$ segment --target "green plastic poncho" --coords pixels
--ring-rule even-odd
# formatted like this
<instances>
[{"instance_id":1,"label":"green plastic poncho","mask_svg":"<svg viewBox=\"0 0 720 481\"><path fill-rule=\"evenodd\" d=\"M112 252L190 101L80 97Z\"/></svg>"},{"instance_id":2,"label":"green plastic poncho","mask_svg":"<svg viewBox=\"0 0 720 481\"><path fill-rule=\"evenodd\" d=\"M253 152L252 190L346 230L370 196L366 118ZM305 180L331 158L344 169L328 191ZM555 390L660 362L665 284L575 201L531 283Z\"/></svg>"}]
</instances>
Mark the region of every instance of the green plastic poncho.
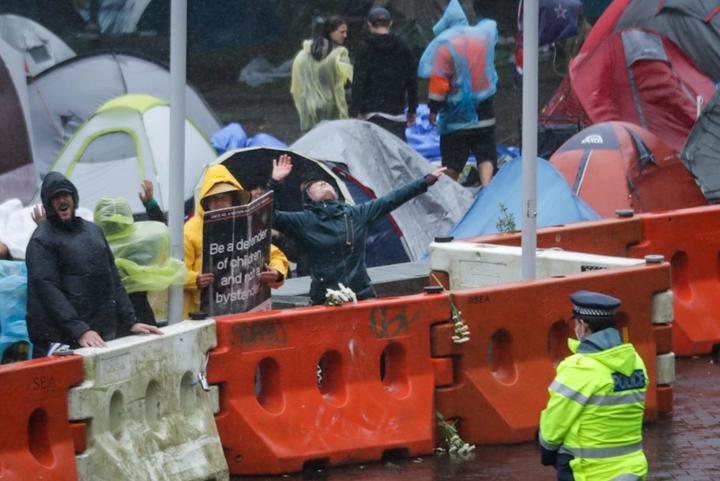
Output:
<instances>
[{"instance_id":1,"label":"green plastic poncho","mask_svg":"<svg viewBox=\"0 0 720 481\"><path fill-rule=\"evenodd\" d=\"M94 214L94 221L103 231L115 258L115 262L122 282L127 292L161 291L172 285L183 285L187 276L185 265L181 260L169 257L169 232L167 226L161 222L149 221L134 222L131 209L125 198L101 198L96 206Z\"/></svg>"},{"instance_id":2,"label":"green plastic poncho","mask_svg":"<svg viewBox=\"0 0 720 481\"><path fill-rule=\"evenodd\" d=\"M353 70L347 49L341 46L336 46L326 57L319 61L313 58L311 52L312 40L305 40L301 51L296 55L292 66L291 93L300 118L302 132L312 129L320 120L348 119L348 108L345 96L345 86L348 81L352 81Z\"/></svg>"}]
</instances>

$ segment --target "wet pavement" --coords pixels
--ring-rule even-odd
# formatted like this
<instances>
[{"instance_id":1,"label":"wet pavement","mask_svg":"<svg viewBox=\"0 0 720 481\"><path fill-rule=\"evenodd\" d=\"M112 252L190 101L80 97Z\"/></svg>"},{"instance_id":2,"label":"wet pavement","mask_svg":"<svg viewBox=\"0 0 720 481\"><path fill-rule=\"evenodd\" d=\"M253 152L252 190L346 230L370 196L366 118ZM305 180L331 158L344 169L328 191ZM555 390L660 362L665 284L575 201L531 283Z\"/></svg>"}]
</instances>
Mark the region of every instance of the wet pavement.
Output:
<instances>
[{"instance_id":1,"label":"wet pavement","mask_svg":"<svg viewBox=\"0 0 720 481\"><path fill-rule=\"evenodd\" d=\"M720 480L720 365L713 363L710 356L690 359L678 359L676 364L677 380L674 390L674 413L644 427L645 452L650 464L649 480ZM254 477L249 479L355 481L428 481L451 480L465 481L486 480L526 480L551 481L555 479L554 469L539 465L539 454L535 445L531 443L513 446L478 446L474 458L466 461L452 460L445 456L430 456L422 458L339 468L334 468L282 477Z\"/></svg>"}]
</instances>

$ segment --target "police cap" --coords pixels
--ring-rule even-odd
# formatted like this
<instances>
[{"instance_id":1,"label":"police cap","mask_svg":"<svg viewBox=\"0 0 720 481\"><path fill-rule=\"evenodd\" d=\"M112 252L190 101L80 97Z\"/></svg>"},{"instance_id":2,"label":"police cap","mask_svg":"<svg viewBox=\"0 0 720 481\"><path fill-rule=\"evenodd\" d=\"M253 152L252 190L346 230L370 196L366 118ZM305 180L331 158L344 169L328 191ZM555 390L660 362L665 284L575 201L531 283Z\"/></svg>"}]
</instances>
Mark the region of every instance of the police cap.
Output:
<instances>
[{"instance_id":1,"label":"police cap","mask_svg":"<svg viewBox=\"0 0 720 481\"><path fill-rule=\"evenodd\" d=\"M622 302L618 299L601 293L589 291L577 291L570 295L570 299L573 305L573 313L575 317L590 321L594 319L601 320L610 318L614 318L615 312Z\"/></svg>"}]
</instances>

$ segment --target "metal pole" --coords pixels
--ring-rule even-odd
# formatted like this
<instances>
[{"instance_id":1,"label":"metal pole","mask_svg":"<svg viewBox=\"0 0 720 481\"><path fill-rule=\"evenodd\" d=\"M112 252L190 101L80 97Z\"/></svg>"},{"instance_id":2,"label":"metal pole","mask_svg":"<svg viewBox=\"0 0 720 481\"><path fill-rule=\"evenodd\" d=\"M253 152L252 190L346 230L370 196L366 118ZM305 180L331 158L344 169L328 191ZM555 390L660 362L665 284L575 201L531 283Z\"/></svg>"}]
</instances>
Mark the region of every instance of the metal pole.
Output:
<instances>
[{"instance_id":1,"label":"metal pole","mask_svg":"<svg viewBox=\"0 0 720 481\"><path fill-rule=\"evenodd\" d=\"M533 280L536 276L536 194L537 187L536 174L537 143L538 101L538 68L539 16L539 0L525 0L523 18L523 73L522 126L523 190L522 213L522 276L524 280Z\"/></svg>"},{"instance_id":2,"label":"metal pole","mask_svg":"<svg viewBox=\"0 0 720 481\"><path fill-rule=\"evenodd\" d=\"M184 196L185 174L184 170L185 148L185 102L187 39L187 0L172 0L171 7L170 68L171 77L170 96L170 134L169 138L170 174L168 218L169 223L171 256L180 259L184 259L183 237L184 215ZM168 308L168 324L180 322L183 316L183 286L172 286L169 293Z\"/></svg>"}]
</instances>

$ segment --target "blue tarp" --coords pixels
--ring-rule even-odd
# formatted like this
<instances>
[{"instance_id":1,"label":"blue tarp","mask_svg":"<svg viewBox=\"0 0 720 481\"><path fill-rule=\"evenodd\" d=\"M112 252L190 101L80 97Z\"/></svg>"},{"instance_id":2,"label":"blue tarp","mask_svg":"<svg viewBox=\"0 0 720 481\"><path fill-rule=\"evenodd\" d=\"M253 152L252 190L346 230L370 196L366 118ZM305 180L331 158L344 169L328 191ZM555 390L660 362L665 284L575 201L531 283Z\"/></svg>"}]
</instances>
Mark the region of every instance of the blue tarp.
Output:
<instances>
[{"instance_id":1,"label":"blue tarp","mask_svg":"<svg viewBox=\"0 0 720 481\"><path fill-rule=\"evenodd\" d=\"M452 230L449 234L459 239L497 233L497 223L501 215L501 203L513 217L517 230L521 229L522 217L521 207L522 199L522 158L516 157L504 164L487 188L481 190L470 208L463 218ZM560 173L546 160L537 158L537 226L542 227L600 219L599 215L583 201L575 195Z\"/></svg>"},{"instance_id":2,"label":"blue tarp","mask_svg":"<svg viewBox=\"0 0 720 481\"><path fill-rule=\"evenodd\" d=\"M218 155L222 155L226 151L243 148L252 147L286 148L289 146L270 134L263 133L259 133L250 138L239 123L230 123L211 137L211 143Z\"/></svg>"},{"instance_id":3,"label":"blue tarp","mask_svg":"<svg viewBox=\"0 0 720 481\"><path fill-rule=\"evenodd\" d=\"M437 161L441 160L439 141L440 137L435 127L430 124L429 119L430 112L427 104L420 104L416 111L416 123L406 129L407 144L424 157L430 161ZM507 147L503 145L497 145L498 165L511 158L519 155L519 149L516 147ZM470 156L468 162L475 165L475 158Z\"/></svg>"},{"instance_id":4,"label":"blue tarp","mask_svg":"<svg viewBox=\"0 0 720 481\"><path fill-rule=\"evenodd\" d=\"M27 282L27 269L24 262L14 261L0 261L0 359L8 347L17 342L22 341L26 342L30 345L26 322ZM32 355L31 345L28 355Z\"/></svg>"}]
</instances>

